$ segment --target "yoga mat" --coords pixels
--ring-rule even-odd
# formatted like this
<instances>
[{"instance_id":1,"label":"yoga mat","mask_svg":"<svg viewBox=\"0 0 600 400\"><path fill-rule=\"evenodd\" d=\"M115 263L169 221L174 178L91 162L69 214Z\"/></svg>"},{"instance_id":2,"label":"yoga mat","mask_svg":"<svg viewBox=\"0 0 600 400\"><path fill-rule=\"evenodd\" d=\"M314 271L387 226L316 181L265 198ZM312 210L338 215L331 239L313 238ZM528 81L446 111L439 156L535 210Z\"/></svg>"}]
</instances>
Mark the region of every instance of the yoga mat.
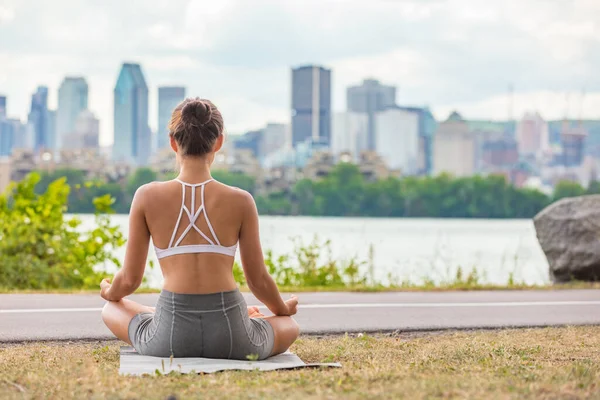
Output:
<instances>
[{"instance_id":1,"label":"yoga mat","mask_svg":"<svg viewBox=\"0 0 600 400\"><path fill-rule=\"evenodd\" d=\"M288 351L261 361L250 361L219 359L201 358L165 358L139 355L132 347L126 346L122 346L120 353L120 362L119 375L167 374L172 371L183 373L212 373L227 370L253 370L268 371L284 369L291 369L313 367L341 367L340 363L305 363L296 355Z\"/></svg>"}]
</instances>

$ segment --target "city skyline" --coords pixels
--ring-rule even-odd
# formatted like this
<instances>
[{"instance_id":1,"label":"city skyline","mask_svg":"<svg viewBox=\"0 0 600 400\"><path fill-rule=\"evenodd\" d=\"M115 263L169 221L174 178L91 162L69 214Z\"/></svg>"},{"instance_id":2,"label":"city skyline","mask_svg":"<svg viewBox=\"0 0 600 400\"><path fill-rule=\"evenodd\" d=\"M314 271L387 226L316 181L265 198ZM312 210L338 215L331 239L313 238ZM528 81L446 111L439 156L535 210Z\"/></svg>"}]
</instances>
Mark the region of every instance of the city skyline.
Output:
<instances>
[{"instance_id":1,"label":"city skyline","mask_svg":"<svg viewBox=\"0 0 600 400\"><path fill-rule=\"evenodd\" d=\"M49 4L10 0L3 3L0 15L1 45L0 92L8 97L8 116L25 119L29 95L41 84L50 88L49 107L56 108L56 89L65 75L84 75L90 86L90 104L102 123L102 145L112 140L112 87L122 60L132 60L144 66L150 93L150 126L156 131L157 87L176 84L188 87L188 95L211 98L223 112L228 132L236 134L264 126L267 121L288 123L290 105L289 68L310 62L334 70L332 86L332 112L345 110L345 89L371 77L398 88L398 104L429 105L438 120L444 120L452 109L458 109L468 119L508 119L508 86L514 85L513 117L518 118L527 110L539 110L545 119L560 119L566 114L565 93L571 92L569 117L598 118L600 113L600 83L597 75L597 35L600 6L591 1L579 1L575 4L549 3L540 8L534 1L511 1L490 5L469 1L386 2L378 0L366 8L356 1L297 4L259 1L250 5L231 0L208 5L184 1L141 3L133 1L126 6L110 1L98 6L60 1ZM587 92L581 108L579 98L583 88ZM328 18L318 19L322 12L327 12ZM70 13L61 11L68 6Z\"/></svg>"}]
</instances>

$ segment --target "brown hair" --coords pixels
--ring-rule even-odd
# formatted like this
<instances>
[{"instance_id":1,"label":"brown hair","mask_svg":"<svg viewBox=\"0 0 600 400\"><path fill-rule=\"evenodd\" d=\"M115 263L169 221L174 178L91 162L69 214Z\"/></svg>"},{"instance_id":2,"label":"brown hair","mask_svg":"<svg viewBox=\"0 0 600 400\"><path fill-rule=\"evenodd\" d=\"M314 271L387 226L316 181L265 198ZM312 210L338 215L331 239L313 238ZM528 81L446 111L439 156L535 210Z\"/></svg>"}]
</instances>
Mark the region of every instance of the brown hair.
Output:
<instances>
[{"instance_id":1,"label":"brown hair","mask_svg":"<svg viewBox=\"0 0 600 400\"><path fill-rule=\"evenodd\" d=\"M174 138L180 149L181 155L198 156L202 156L211 152L216 140L223 132L224 125L222 115L215 105L211 101L197 97L184 99L173 111L169 125L170 136Z\"/></svg>"}]
</instances>

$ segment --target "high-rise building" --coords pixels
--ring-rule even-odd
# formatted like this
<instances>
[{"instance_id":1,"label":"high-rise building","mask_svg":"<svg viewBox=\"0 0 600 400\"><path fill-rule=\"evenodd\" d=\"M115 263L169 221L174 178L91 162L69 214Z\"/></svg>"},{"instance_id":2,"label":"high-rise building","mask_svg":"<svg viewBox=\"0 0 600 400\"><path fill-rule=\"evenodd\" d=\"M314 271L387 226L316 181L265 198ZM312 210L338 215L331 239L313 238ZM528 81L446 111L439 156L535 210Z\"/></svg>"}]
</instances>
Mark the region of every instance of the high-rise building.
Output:
<instances>
[{"instance_id":1,"label":"high-rise building","mask_svg":"<svg viewBox=\"0 0 600 400\"><path fill-rule=\"evenodd\" d=\"M0 117L0 157L5 156L9 156L12 154L12 150L14 146L15 132L15 127L13 123L9 120L5 118Z\"/></svg>"},{"instance_id":2,"label":"high-rise building","mask_svg":"<svg viewBox=\"0 0 600 400\"><path fill-rule=\"evenodd\" d=\"M457 112L453 112L446 121L440 123L435 134L434 143L434 149L433 166L434 174L449 173L457 177L473 176L475 169L475 140L466 121Z\"/></svg>"},{"instance_id":3,"label":"high-rise building","mask_svg":"<svg viewBox=\"0 0 600 400\"><path fill-rule=\"evenodd\" d=\"M585 144L588 133L585 128L581 126L575 127L571 127L565 124L561 133L562 155L562 164L566 167L570 167L579 166L583 164L585 153Z\"/></svg>"},{"instance_id":4,"label":"high-rise building","mask_svg":"<svg viewBox=\"0 0 600 400\"><path fill-rule=\"evenodd\" d=\"M156 143L157 150L163 149L169 145L168 130L168 126L171 116L173 110L181 101L185 99L186 93L185 87L166 87L158 87L158 125Z\"/></svg>"},{"instance_id":5,"label":"high-rise building","mask_svg":"<svg viewBox=\"0 0 600 400\"><path fill-rule=\"evenodd\" d=\"M92 149L99 150L99 121L92 112L88 110L84 110L79 115L76 120L73 132L70 135L66 136L66 141L63 149L75 150L76 149Z\"/></svg>"},{"instance_id":6,"label":"high-rise building","mask_svg":"<svg viewBox=\"0 0 600 400\"><path fill-rule=\"evenodd\" d=\"M548 152L550 149L550 136L548 123L541 117L539 113L526 113L522 119L518 123L516 129L516 137L520 154L526 156L536 156Z\"/></svg>"},{"instance_id":7,"label":"high-rise building","mask_svg":"<svg viewBox=\"0 0 600 400\"><path fill-rule=\"evenodd\" d=\"M359 86L355 86L347 88L347 107L348 111L366 113L368 117L367 150L376 150L376 113L390 107L395 106L396 98L396 87L383 85L379 81L372 79L367 79Z\"/></svg>"},{"instance_id":8,"label":"high-rise building","mask_svg":"<svg viewBox=\"0 0 600 400\"><path fill-rule=\"evenodd\" d=\"M14 119L0 118L0 156L10 156L15 148L22 148L33 149L33 130L31 126L23 124L20 120ZM29 132L30 137L27 136Z\"/></svg>"},{"instance_id":9,"label":"high-rise building","mask_svg":"<svg viewBox=\"0 0 600 400\"><path fill-rule=\"evenodd\" d=\"M432 173L433 157L433 145L434 135L437 128L437 122L428 107L411 107L401 106L397 108L416 113L419 119L419 145L418 168L418 173L424 175L428 175Z\"/></svg>"},{"instance_id":10,"label":"high-rise building","mask_svg":"<svg viewBox=\"0 0 600 400\"><path fill-rule=\"evenodd\" d=\"M28 119L32 126L34 134L34 141L33 146L36 151L49 148L48 137L49 128L48 123L48 109L47 105L48 93L48 88L41 85L33 95L32 94L31 108Z\"/></svg>"},{"instance_id":11,"label":"high-rise building","mask_svg":"<svg viewBox=\"0 0 600 400\"><path fill-rule=\"evenodd\" d=\"M56 132L57 125L57 110L48 110L47 115L47 140L46 149L51 150L58 150L57 141L57 130Z\"/></svg>"},{"instance_id":12,"label":"high-rise building","mask_svg":"<svg viewBox=\"0 0 600 400\"><path fill-rule=\"evenodd\" d=\"M71 148L71 144L66 143L66 138L74 134L76 121L81 112L88 108L88 85L85 79L81 77L65 77L58 91L58 108L56 112L56 149Z\"/></svg>"},{"instance_id":13,"label":"high-rise building","mask_svg":"<svg viewBox=\"0 0 600 400\"><path fill-rule=\"evenodd\" d=\"M288 138L289 126L285 124L275 123L268 123L262 131L262 139L260 145L260 151L259 151L261 158L269 155L279 150L289 144Z\"/></svg>"},{"instance_id":14,"label":"high-rise building","mask_svg":"<svg viewBox=\"0 0 600 400\"><path fill-rule=\"evenodd\" d=\"M248 150L252 153L253 157L257 158L262 157L260 153L262 140L263 136L263 130L257 130L244 133L243 135L237 136L233 139L233 147L234 151L243 149Z\"/></svg>"},{"instance_id":15,"label":"high-rise building","mask_svg":"<svg viewBox=\"0 0 600 400\"><path fill-rule=\"evenodd\" d=\"M292 69L292 144L295 148L297 144L309 140L315 143L321 143L329 146L331 135L331 71L322 67L310 65Z\"/></svg>"},{"instance_id":16,"label":"high-rise building","mask_svg":"<svg viewBox=\"0 0 600 400\"><path fill-rule=\"evenodd\" d=\"M343 154L348 154L352 158L354 162L358 162L361 153L367 149L368 116L366 113L346 112L334 113L332 121L332 134L331 151L336 159Z\"/></svg>"},{"instance_id":17,"label":"high-rise building","mask_svg":"<svg viewBox=\"0 0 600 400\"><path fill-rule=\"evenodd\" d=\"M0 95L0 118L5 118L7 114L7 97L2 95Z\"/></svg>"},{"instance_id":18,"label":"high-rise building","mask_svg":"<svg viewBox=\"0 0 600 400\"><path fill-rule=\"evenodd\" d=\"M148 124L148 89L140 64L124 63L121 69L114 91L114 131L113 160L141 166L148 164L151 148L151 134Z\"/></svg>"},{"instance_id":19,"label":"high-rise building","mask_svg":"<svg viewBox=\"0 0 600 400\"><path fill-rule=\"evenodd\" d=\"M376 146L375 151L381 156L387 167L393 170L400 170L403 175L415 175L418 171L419 139L419 117L418 113L397 108L388 108L388 110L377 112L375 124L376 130L375 140Z\"/></svg>"}]
</instances>

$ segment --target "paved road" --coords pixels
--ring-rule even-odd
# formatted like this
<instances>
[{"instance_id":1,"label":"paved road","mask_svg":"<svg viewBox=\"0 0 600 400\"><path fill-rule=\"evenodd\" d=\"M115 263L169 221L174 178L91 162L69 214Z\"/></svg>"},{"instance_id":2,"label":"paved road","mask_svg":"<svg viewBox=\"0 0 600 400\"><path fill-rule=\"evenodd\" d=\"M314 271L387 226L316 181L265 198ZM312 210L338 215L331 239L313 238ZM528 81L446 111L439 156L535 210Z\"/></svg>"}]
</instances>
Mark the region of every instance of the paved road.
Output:
<instances>
[{"instance_id":1,"label":"paved road","mask_svg":"<svg viewBox=\"0 0 600 400\"><path fill-rule=\"evenodd\" d=\"M323 333L396 331L514 327L561 325L600 325L600 290L558 290L548 291L432 292L364 293L299 293L301 305L296 318L304 333L318 334ZM0 294L0 341L87 339L103 339L112 337L100 319L100 309L105 302L97 295L27 294ZM133 300L152 306L155 302L158 294L130 295ZM250 294L245 294L248 305L258 305L256 299Z\"/></svg>"}]
</instances>

